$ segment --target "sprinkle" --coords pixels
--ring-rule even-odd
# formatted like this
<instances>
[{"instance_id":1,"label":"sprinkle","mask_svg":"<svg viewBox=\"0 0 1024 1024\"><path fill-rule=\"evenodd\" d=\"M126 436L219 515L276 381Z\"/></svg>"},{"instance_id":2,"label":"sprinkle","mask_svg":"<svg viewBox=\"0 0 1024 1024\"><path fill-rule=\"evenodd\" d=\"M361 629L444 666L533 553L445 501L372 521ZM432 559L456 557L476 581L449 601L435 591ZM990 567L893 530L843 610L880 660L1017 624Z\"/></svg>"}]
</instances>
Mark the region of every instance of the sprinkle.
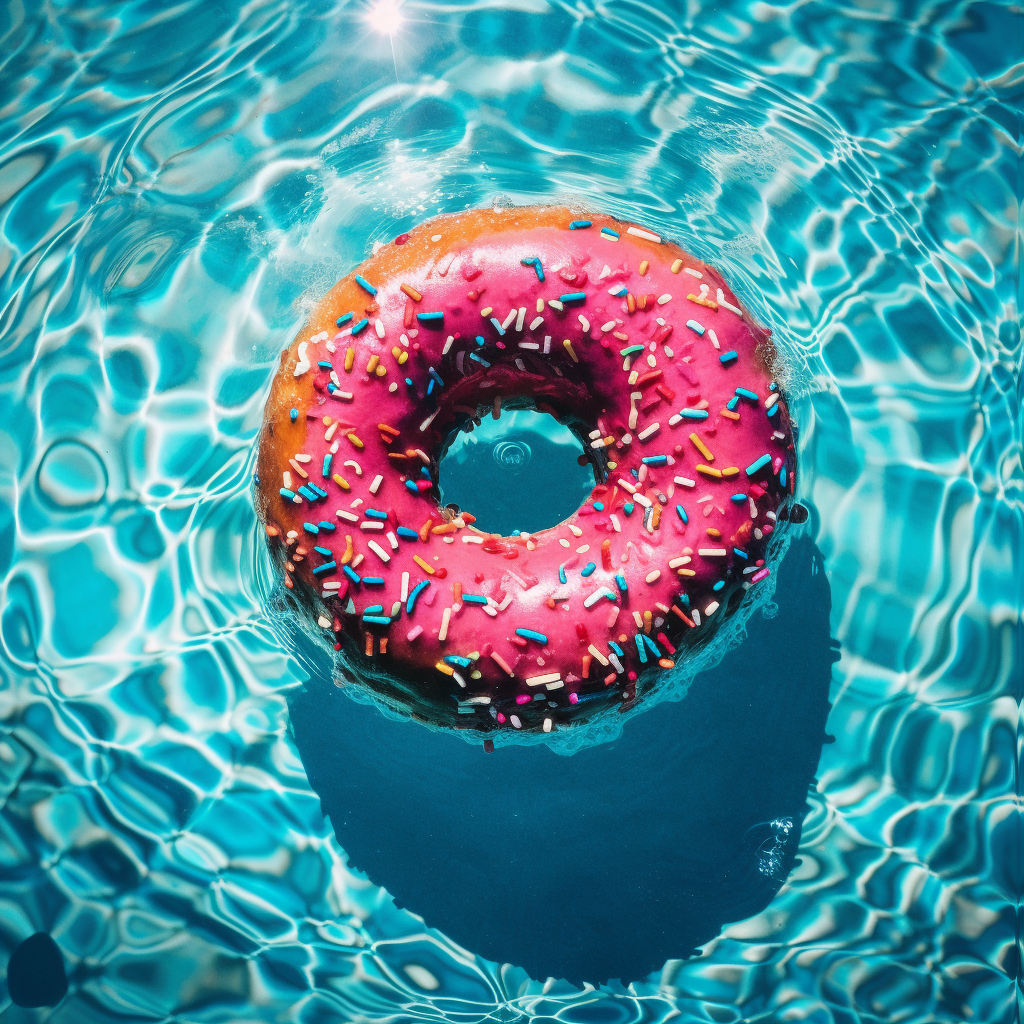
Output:
<instances>
[{"instance_id":1,"label":"sprinkle","mask_svg":"<svg viewBox=\"0 0 1024 1024\"><path fill-rule=\"evenodd\" d=\"M600 232L602 236L608 237L617 240L620 238L619 233L610 228L606 227L602 227Z\"/></svg>"},{"instance_id":2,"label":"sprinkle","mask_svg":"<svg viewBox=\"0 0 1024 1024\"><path fill-rule=\"evenodd\" d=\"M313 574L317 576L325 574L330 574L336 571L337 567L336 562L332 560L321 565L313 569Z\"/></svg>"},{"instance_id":3,"label":"sprinkle","mask_svg":"<svg viewBox=\"0 0 1024 1024\"><path fill-rule=\"evenodd\" d=\"M591 576L596 569L596 564L593 562L588 562L581 571L581 576L585 578Z\"/></svg>"},{"instance_id":4,"label":"sprinkle","mask_svg":"<svg viewBox=\"0 0 1024 1024\"><path fill-rule=\"evenodd\" d=\"M544 634L534 630L526 628L517 628L515 634L526 639L531 639L539 643L547 645L548 641L548 637Z\"/></svg>"},{"instance_id":5,"label":"sprinkle","mask_svg":"<svg viewBox=\"0 0 1024 1024\"><path fill-rule=\"evenodd\" d=\"M348 312L338 317L336 321L336 325L339 329L352 320L354 316L353 312Z\"/></svg>"},{"instance_id":6,"label":"sprinkle","mask_svg":"<svg viewBox=\"0 0 1024 1024\"><path fill-rule=\"evenodd\" d=\"M496 317L490 317L490 321L493 326L500 336L505 336L505 327L501 323Z\"/></svg>"},{"instance_id":7,"label":"sprinkle","mask_svg":"<svg viewBox=\"0 0 1024 1024\"><path fill-rule=\"evenodd\" d=\"M586 293L583 291L578 291L560 295L559 299L563 304L570 303L582 302L586 300Z\"/></svg>"},{"instance_id":8,"label":"sprinkle","mask_svg":"<svg viewBox=\"0 0 1024 1024\"><path fill-rule=\"evenodd\" d=\"M648 584L652 584L657 581L661 574L660 570L656 569L647 574L645 580Z\"/></svg>"},{"instance_id":9,"label":"sprinkle","mask_svg":"<svg viewBox=\"0 0 1024 1024\"><path fill-rule=\"evenodd\" d=\"M360 275L355 275L355 282L372 296L377 295L377 288L372 285L368 282Z\"/></svg>"},{"instance_id":10,"label":"sprinkle","mask_svg":"<svg viewBox=\"0 0 1024 1024\"><path fill-rule=\"evenodd\" d=\"M297 408L290 408L289 415L292 422L296 421L298 417L298 412Z\"/></svg>"},{"instance_id":11,"label":"sprinkle","mask_svg":"<svg viewBox=\"0 0 1024 1024\"><path fill-rule=\"evenodd\" d=\"M756 583L770 575L770 571L766 566L752 576L750 582L752 583Z\"/></svg>"},{"instance_id":12,"label":"sprinkle","mask_svg":"<svg viewBox=\"0 0 1024 1024\"><path fill-rule=\"evenodd\" d=\"M625 357L644 350L644 346L640 344L629 346L620 350L620 355Z\"/></svg>"},{"instance_id":13,"label":"sprinkle","mask_svg":"<svg viewBox=\"0 0 1024 1024\"><path fill-rule=\"evenodd\" d=\"M382 625L389 625L391 621L388 617L377 615L370 615L364 614L362 618L363 622Z\"/></svg>"},{"instance_id":14,"label":"sprinkle","mask_svg":"<svg viewBox=\"0 0 1024 1024\"><path fill-rule=\"evenodd\" d=\"M574 351L572 347L571 343L569 339L565 339L563 342L563 346L566 350L574 362L578 363L579 361L578 357Z\"/></svg>"},{"instance_id":15,"label":"sprinkle","mask_svg":"<svg viewBox=\"0 0 1024 1024\"><path fill-rule=\"evenodd\" d=\"M540 282L544 282L545 278L541 260L537 257L526 257L521 260L521 264L525 266L533 266L535 270L537 277Z\"/></svg>"},{"instance_id":16,"label":"sprinkle","mask_svg":"<svg viewBox=\"0 0 1024 1024\"><path fill-rule=\"evenodd\" d=\"M684 269L686 273L698 279L703 279L703 273L693 268L686 267Z\"/></svg>"},{"instance_id":17,"label":"sprinkle","mask_svg":"<svg viewBox=\"0 0 1024 1024\"><path fill-rule=\"evenodd\" d=\"M706 420L710 414L705 410L684 408L680 410L679 415L681 417L694 420Z\"/></svg>"},{"instance_id":18,"label":"sprinkle","mask_svg":"<svg viewBox=\"0 0 1024 1024\"><path fill-rule=\"evenodd\" d=\"M615 575L615 580L621 592L624 593L628 592L628 588L626 580L622 572Z\"/></svg>"},{"instance_id":19,"label":"sprinkle","mask_svg":"<svg viewBox=\"0 0 1024 1024\"><path fill-rule=\"evenodd\" d=\"M696 433L691 433L688 437L704 458L705 457L709 462L714 461L714 456L704 444L700 438Z\"/></svg>"},{"instance_id":20,"label":"sprinkle","mask_svg":"<svg viewBox=\"0 0 1024 1024\"><path fill-rule=\"evenodd\" d=\"M561 679L561 672L553 672L525 678L525 682L530 686L537 686L557 682Z\"/></svg>"},{"instance_id":21,"label":"sprinkle","mask_svg":"<svg viewBox=\"0 0 1024 1024\"><path fill-rule=\"evenodd\" d=\"M672 298L671 294L665 293L658 297L657 302L658 305L664 305L668 303Z\"/></svg>"},{"instance_id":22,"label":"sprinkle","mask_svg":"<svg viewBox=\"0 0 1024 1024\"><path fill-rule=\"evenodd\" d=\"M667 455L656 455L654 456L642 457L642 462L647 465L662 465L667 463Z\"/></svg>"},{"instance_id":23,"label":"sprinkle","mask_svg":"<svg viewBox=\"0 0 1024 1024\"><path fill-rule=\"evenodd\" d=\"M674 477L674 483L690 488L695 488L695 481L691 479L678 476Z\"/></svg>"},{"instance_id":24,"label":"sprinkle","mask_svg":"<svg viewBox=\"0 0 1024 1024\"><path fill-rule=\"evenodd\" d=\"M510 677L514 675L513 671L511 668L503 658L495 652L492 652L490 656L495 663Z\"/></svg>"},{"instance_id":25,"label":"sprinkle","mask_svg":"<svg viewBox=\"0 0 1024 1024\"><path fill-rule=\"evenodd\" d=\"M435 571L424 559L417 555L413 555L413 560L429 575L434 575Z\"/></svg>"},{"instance_id":26,"label":"sprinkle","mask_svg":"<svg viewBox=\"0 0 1024 1024\"><path fill-rule=\"evenodd\" d=\"M742 387L737 387L735 390L735 394L740 397L745 398L756 403L759 399L759 396L754 392Z\"/></svg>"},{"instance_id":27,"label":"sprinkle","mask_svg":"<svg viewBox=\"0 0 1024 1024\"><path fill-rule=\"evenodd\" d=\"M291 500L296 498L295 492L287 488L282 487L279 492L281 496Z\"/></svg>"},{"instance_id":28,"label":"sprinkle","mask_svg":"<svg viewBox=\"0 0 1024 1024\"><path fill-rule=\"evenodd\" d=\"M531 322L529 326L529 330L534 330L538 327L543 324L544 321L542 316L536 316Z\"/></svg>"},{"instance_id":29,"label":"sprinkle","mask_svg":"<svg viewBox=\"0 0 1024 1024\"><path fill-rule=\"evenodd\" d=\"M407 284L404 283L400 285L400 290L415 302L421 301L422 295L418 290Z\"/></svg>"},{"instance_id":30,"label":"sprinkle","mask_svg":"<svg viewBox=\"0 0 1024 1024\"><path fill-rule=\"evenodd\" d=\"M335 472L332 476L332 479L341 489L346 491L350 490L350 486L347 480Z\"/></svg>"},{"instance_id":31,"label":"sprinkle","mask_svg":"<svg viewBox=\"0 0 1024 1024\"><path fill-rule=\"evenodd\" d=\"M721 354L719 358L722 364L726 365L738 359L738 353L734 350L729 350L731 351Z\"/></svg>"},{"instance_id":32,"label":"sprinkle","mask_svg":"<svg viewBox=\"0 0 1024 1024\"><path fill-rule=\"evenodd\" d=\"M766 453L756 460L745 469L748 476L752 476L754 475L763 468L771 463L771 455Z\"/></svg>"},{"instance_id":33,"label":"sprinkle","mask_svg":"<svg viewBox=\"0 0 1024 1024\"><path fill-rule=\"evenodd\" d=\"M643 441L652 435L660 429L660 423L653 423L637 434L638 440Z\"/></svg>"},{"instance_id":34,"label":"sprinkle","mask_svg":"<svg viewBox=\"0 0 1024 1024\"><path fill-rule=\"evenodd\" d=\"M374 540L369 540L368 546L382 561L386 563L390 562L391 558L390 554L386 551Z\"/></svg>"},{"instance_id":35,"label":"sprinkle","mask_svg":"<svg viewBox=\"0 0 1024 1024\"><path fill-rule=\"evenodd\" d=\"M569 223L569 229L572 230L587 228L591 226L593 222L590 220L575 220Z\"/></svg>"},{"instance_id":36,"label":"sprinkle","mask_svg":"<svg viewBox=\"0 0 1024 1024\"><path fill-rule=\"evenodd\" d=\"M728 551L724 548L700 548L697 553L703 557L725 557Z\"/></svg>"},{"instance_id":37,"label":"sprinkle","mask_svg":"<svg viewBox=\"0 0 1024 1024\"><path fill-rule=\"evenodd\" d=\"M364 576L361 583L368 585L384 585L385 581L383 577L378 577Z\"/></svg>"},{"instance_id":38,"label":"sprinkle","mask_svg":"<svg viewBox=\"0 0 1024 1024\"><path fill-rule=\"evenodd\" d=\"M589 595L584 601L584 607L588 609L598 602L602 597L606 597L614 602L615 596L609 589L602 588Z\"/></svg>"},{"instance_id":39,"label":"sprinkle","mask_svg":"<svg viewBox=\"0 0 1024 1024\"><path fill-rule=\"evenodd\" d=\"M419 322L434 324L442 322L444 315L442 311L435 311L431 312L416 313L416 317Z\"/></svg>"},{"instance_id":40,"label":"sprinkle","mask_svg":"<svg viewBox=\"0 0 1024 1024\"><path fill-rule=\"evenodd\" d=\"M720 305L740 316L742 316L742 311L737 307L729 302L725 299L723 290L720 287L717 291L717 300Z\"/></svg>"},{"instance_id":41,"label":"sprinkle","mask_svg":"<svg viewBox=\"0 0 1024 1024\"><path fill-rule=\"evenodd\" d=\"M445 641L447 637L448 628L451 616L451 607L446 607L443 612L441 626L438 635L438 640L441 642Z\"/></svg>"},{"instance_id":42,"label":"sprinkle","mask_svg":"<svg viewBox=\"0 0 1024 1024\"><path fill-rule=\"evenodd\" d=\"M461 598L463 602L473 604L484 605L488 604L486 596L467 594L463 593Z\"/></svg>"},{"instance_id":43,"label":"sprinkle","mask_svg":"<svg viewBox=\"0 0 1024 1024\"><path fill-rule=\"evenodd\" d=\"M430 580L423 580L416 585L410 593L406 603L406 608L407 614L412 614L419 596L430 584Z\"/></svg>"},{"instance_id":44,"label":"sprinkle","mask_svg":"<svg viewBox=\"0 0 1024 1024\"><path fill-rule=\"evenodd\" d=\"M705 328L698 322L692 319L691 319L686 322L686 326L692 330L700 336L703 336L705 332Z\"/></svg>"},{"instance_id":45,"label":"sprinkle","mask_svg":"<svg viewBox=\"0 0 1024 1024\"><path fill-rule=\"evenodd\" d=\"M352 335L355 336L361 333L369 324L369 319L365 317L352 327Z\"/></svg>"},{"instance_id":46,"label":"sprinkle","mask_svg":"<svg viewBox=\"0 0 1024 1024\"><path fill-rule=\"evenodd\" d=\"M417 540L419 536L416 531L404 526L399 526L396 531L399 536L406 539Z\"/></svg>"},{"instance_id":47,"label":"sprinkle","mask_svg":"<svg viewBox=\"0 0 1024 1024\"><path fill-rule=\"evenodd\" d=\"M700 474L717 479L722 479L722 473L717 469L701 464L697 464L695 468Z\"/></svg>"},{"instance_id":48,"label":"sprinkle","mask_svg":"<svg viewBox=\"0 0 1024 1024\"><path fill-rule=\"evenodd\" d=\"M673 274L678 274L682 268L682 259L677 259L673 261L670 269Z\"/></svg>"},{"instance_id":49,"label":"sprinkle","mask_svg":"<svg viewBox=\"0 0 1024 1024\"><path fill-rule=\"evenodd\" d=\"M680 503L675 506L678 516L684 524L688 523L688 518L686 512L684 508Z\"/></svg>"}]
</instances>

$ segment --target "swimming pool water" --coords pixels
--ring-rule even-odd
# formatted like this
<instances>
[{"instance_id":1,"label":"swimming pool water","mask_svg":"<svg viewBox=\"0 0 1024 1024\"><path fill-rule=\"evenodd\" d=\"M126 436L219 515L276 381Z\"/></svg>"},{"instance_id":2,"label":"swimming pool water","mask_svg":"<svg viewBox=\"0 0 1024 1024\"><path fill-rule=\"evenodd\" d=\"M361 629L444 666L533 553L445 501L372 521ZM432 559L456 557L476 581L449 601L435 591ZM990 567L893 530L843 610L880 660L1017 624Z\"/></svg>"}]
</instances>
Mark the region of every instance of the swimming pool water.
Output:
<instances>
[{"instance_id":1,"label":"swimming pool water","mask_svg":"<svg viewBox=\"0 0 1024 1024\"><path fill-rule=\"evenodd\" d=\"M4 4L0 9L0 736L0 961L32 931L50 931L65 955L71 989L49 1020L514 1020L527 1017L575 1022L789 1020L1012 1021L1020 1014L1021 702L1024 698L1021 272L1022 13L1013 3L652 3L533 0L409 1L393 37L368 25L365 4L310 0L209 3ZM794 867L770 905L641 981L575 987L486 961L424 925L347 865L289 734L287 699L307 677L269 622L272 581L251 505L252 447L276 359L317 296L381 242L437 211L568 198L642 221L719 267L775 338L800 435L798 488L831 590L831 634L839 640L827 732ZM769 862L786 825L765 822Z\"/></svg>"}]
</instances>

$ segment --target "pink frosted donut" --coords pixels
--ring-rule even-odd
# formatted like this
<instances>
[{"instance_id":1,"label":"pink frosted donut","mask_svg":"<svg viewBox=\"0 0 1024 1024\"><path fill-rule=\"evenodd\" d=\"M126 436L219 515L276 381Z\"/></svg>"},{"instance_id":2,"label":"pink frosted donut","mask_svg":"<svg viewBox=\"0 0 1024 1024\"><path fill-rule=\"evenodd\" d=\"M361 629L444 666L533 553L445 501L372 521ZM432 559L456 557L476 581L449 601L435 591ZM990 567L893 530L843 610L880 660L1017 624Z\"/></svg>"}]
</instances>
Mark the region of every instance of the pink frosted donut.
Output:
<instances>
[{"instance_id":1,"label":"pink frosted donut","mask_svg":"<svg viewBox=\"0 0 1024 1024\"><path fill-rule=\"evenodd\" d=\"M288 587L329 638L351 673L398 706L435 723L479 729L551 729L554 724L634 703L688 646L704 641L748 589L770 573L763 560L778 508L793 488L794 446L788 412L772 377L767 332L754 323L717 272L647 229L608 217L556 207L476 210L435 218L382 248L329 291L282 359L265 411L258 466L258 508ZM501 537L478 531L472 514L438 507L438 458L457 429L524 400L572 425L581 435L598 480L588 501L563 523L532 535Z\"/></svg>"}]
</instances>

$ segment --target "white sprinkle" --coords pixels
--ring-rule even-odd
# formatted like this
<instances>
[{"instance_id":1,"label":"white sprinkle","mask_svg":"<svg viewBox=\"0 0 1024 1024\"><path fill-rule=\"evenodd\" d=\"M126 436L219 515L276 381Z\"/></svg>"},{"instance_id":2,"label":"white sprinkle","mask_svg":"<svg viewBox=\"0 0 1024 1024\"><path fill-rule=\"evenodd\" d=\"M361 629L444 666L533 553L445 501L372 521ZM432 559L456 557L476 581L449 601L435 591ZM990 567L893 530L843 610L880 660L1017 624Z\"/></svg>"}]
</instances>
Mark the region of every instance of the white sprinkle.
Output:
<instances>
[{"instance_id":1,"label":"white sprinkle","mask_svg":"<svg viewBox=\"0 0 1024 1024\"><path fill-rule=\"evenodd\" d=\"M440 234L435 234L431 236L431 241L436 243L440 241L442 237Z\"/></svg>"},{"instance_id":2,"label":"white sprinkle","mask_svg":"<svg viewBox=\"0 0 1024 1024\"><path fill-rule=\"evenodd\" d=\"M501 325L503 330L507 330L509 326L516 318L518 314L518 310L514 307L508 314Z\"/></svg>"},{"instance_id":3,"label":"white sprinkle","mask_svg":"<svg viewBox=\"0 0 1024 1024\"><path fill-rule=\"evenodd\" d=\"M384 524L376 521L364 521L359 524L361 530L368 531L384 530Z\"/></svg>"},{"instance_id":4,"label":"white sprinkle","mask_svg":"<svg viewBox=\"0 0 1024 1024\"><path fill-rule=\"evenodd\" d=\"M465 535L461 538L463 543L470 543L481 544L484 542L484 538L479 536L474 536L472 535L466 536Z\"/></svg>"},{"instance_id":5,"label":"white sprinkle","mask_svg":"<svg viewBox=\"0 0 1024 1024\"><path fill-rule=\"evenodd\" d=\"M449 335L446 340L442 349L442 356L447 355L450 350L452 345L454 342L454 335Z\"/></svg>"},{"instance_id":6,"label":"white sprinkle","mask_svg":"<svg viewBox=\"0 0 1024 1024\"><path fill-rule=\"evenodd\" d=\"M544 321L542 316L537 316L530 322L529 327L531 331L542 325Z\"/></svg>"},{"instance_id":7,"label":"white sprinkle","mask_svg":"<svg viewBox=\"0 0 1024 1024\"><path fill-rule=\"evenodd\" d=\"M698 548L698 554L703 557L722 557L726 556L727 552L726 548Z\"/></svg>"},{"instance_id":8,"label":"white sprinkle","mask_svg":"<svg viewBox=\"0 0 1024 1024\"><path fill-rule=\"evenodd\" d=\"M661 236L652 232L636 227L632 226L627 229L627 233L641 238L659 243L662 241Z\"/></svg>"},{"instance_id":9,"label":"white sprinkle","mask_svg":"<svg viewBox=\"0 0 1024 1024\"><path fill-rule=\"evenodd\" d=\"M684 267L684 272L696 278L701 279L703 278L703 274L699 271L688 267Z\"/></svg>"},{"instance_id":10,"label":"white sprinkle","mask_svg":"<svg viewBox=\"0 0 1024 1024\"><path fill-rule=\"evenodd\" d=\"M359 516L346 510L342 510L338 509L336 513L337 518L352 522L359 522Z\"/></svg>"},{"instance_id":11,"label":"white sprinkle","mask_svg":"<svg viewBox=\"0 0 1024 1024\"><path fill-rule=\"evenodd\" d=\"M550 354L551 339L551 335L545 335L543 345L543 354Z\"/></svg>"},{"instance_id":12,"label":"white sprinkle","mask_svg":"<svg viewBox=\"0 0 1024 1024\"><path fill-rule=\"evenodd\" d=\"M369 490L371 494L376 494L380 486L383 481L383 475L377 475L374 479L370 485Z\"/></svg>"},{"instance_id":13,"label":"white sprinkle","mask_svg":"<svg viewBox=\"0 0 1024 1024\"><path fill-rule=\"evenodd\" d=\"M539 350L541 346L537 343L531 342L518 342L518 348L526 350Z\"/></svg>"},{"instance_id":14,"label":"white sprinkle","mask_svg":"<svg viewBox=\"0 0 1024 1024\"><path fill-rule=\"evenodd\" d=\"M646 575L645 579L648 584L653 584L659 577L660 579L661 571L656 569Z\"/></svg>"},{"instance_id":15,"label":"white sprinkle","mask_svg":"<svg viewBox=\"0 0 1024 1024\"><path fill-rule=\"evenodd\" d=\"M707 333L713 345L716 350L720 350L720 345L715 331L712 327L707 330Z\"/></svg>"},{"instance_id":16,"label":"white sprinkle","mask_svg":"<svg viewBox=\"0 0 1024 1024\"><path fill-rule=\"evenodd\" d=\"M562 302L558 300L548 300L548 305L553 308L560 312L564 310L564 306Z\"/></svg>"},{"instance_id":17,"label":"white sprinkle","mask_svg":"<svg viewBox=\"0 0 1024 1024\"><path fill-rule=\"evenodd\" d=\"M549 673L525 678L525 682L530 686L534 686L543 685L552 682L558 681L561 677L560 672Z\"/></svg>"},{"instance_id":18,"label":"white sprinkle","mask_svg":"<svg viewBox=\"0 0 1024 1024\"><path fill-rule=\"evenodd\" d=\"M610 520L613 527L614 531L618 533L621 532L621 524L619 519L615 513L610 514Z\"/></svg>"},{"instance_id":19,"label":"white sprinkle","mask_svg":"<svg viewBox=\"0 0 1024 1024\"><path fill-rule=\"evenodd\" d=\"M705 609L705 617L709 617L719 608L719 603L713 600Z\"/></svg>"},{"instance_id":20,"label":"white sprinkle","mask_svg":"<svg viewBox=\"0 0 1024 1024\"><path fill-rule=\"evenodd\" d=\"M590 644L588 648L589 653L603 666L607 666L609 664L608 660L595 645Z\"/></svg>"},{"instance_id":21,"label":"white sprinkle","mask_svg":"<svg viewBox=\"0 0 1024 1024\"><path fill-rule=\"evenodd\" d=\"M637 435L638 440L642 441L656 432L660 429L660 423L654 423L640 431Z\"/></svg>"},{"instance_id":22,"label":"white sprinkle","mask_svg":"<svg viewBox=\"0 0 1024 1024\"><path fill-rule=\"evenodd\" d=\"M521 332L523 329L526 313L526 306L519 308L514 329Z\"/></svg>"},{"instance_id":23,"label":"white sprinkle","mask_svg":"<svg viewBox=\"0 0 1024 1024\"><path fill-rule=\"evenodd\" d=\"M294 376L299 377L310 369L310 363L306 354L307 342L301 342L298 347L298 361L294 371Z\"/></svg>"},{"instance_id":24,"label":"white sprinkle","mask_svg":"<svg viewBox=\"0 0 1024 1024\"><path fill-rule=\"evenodd\" d=\"M614 601L614 594L605 588L601 588L590 595L584 600L584 607L589 609L605 596Z\"/></svg>"},{"instance_id":25,"label":"white sprinkle","mask_svg":"<svg viewBox=\"0 0 1024 1024\"><path fill-rule=\"evenodd\" d=\"M590 323L584 315L580 314L578 316L578 320L581 325L584 332L590 332Z\"/></svg>"},{"instance_id":26,"label":"white sprinkle","mask_svg":"<svg viewBox=\"0 0 1024 1024\"><path fill-rule=\"evenodd\" d=\"M401 601L404 602L408 599L410 576L409 572L403 572L401 582Z\"/></svg>"},{"instance_id":27,"label":"white sprinkle","mask_svg":"<svg viewBox=\"0 0 1024 1024\"><path fill-rule=\"evenodd\" d=\"M374 540L369 540L368 546L382 561L386 563L390 562L391 558L390 554L386 551Z\"/></svg>"},{"instance_id":28,"label":"white sprinkle","mask_svg":"<svg viewBox=\"0 0 1024 1024\"><path fill-rule=\"evenodd\" d=\"M438 640L442 642L446 640L452 609L449 607L443 610L441 626L438 635Z\"/></svg>"},{"instance_id":29,"label":"white sprinkle","mask_svg":"<svg viewBox=\"0 0 1024 1024\"><path fill-rule=\"evenodd\" d=\"M545 718L543 721L543 732L548 733L551 731L552 725L552 720L549 718Z\"/></svg>"},{"instance_id":30,"label":"white sprinkle","mask_svg":"<svg viewBox=\"0 0 1024 1024\"><path fill-rule=\"evenodd\" d=\"M691 479L679 476L674 477L674 483L690 488L695 488L695 481Z\"/></svg>"},{"instance_id":31,"label":"white sprinkle","mask_svg":"<svg viewBox=\"0 0 1024 1024\"><path fill-rule=\"evenodd\" d=\"M764 403L764 408L768 409L772 408L777 402L779 397L778 393L771 393L766 399Z\"/></svg>"},{"instance_id":32,"label":"white sprinkle","mask_svg":"<svg viewBox=\"0 0 1024 1024\"><path fill-rule=\"evenodd\" d=\"M690 563L692 557L685 555L679 556L670 560L668 564L670 568L675 569Z\"/></svg>"},{"instance_id":33,"label":"white sprinkle","mask_svg":"<svg viewBox=\"0 0 1024 1024\"><path fill-rule=\"evenodd\" d=\"M601 330L604 332L608 332L613 330L617 325L617 320L611 320L602 325Z\"/></svg>"},{"instance_id":34,"label":"white sprinkle","mask_svg":"<svg viewBox=\"0 0 1024 1024\"><path fill-rule=\"evenodd\" d=\"M700 626L701 620L700 613L694 608L691 616L695 626Z\"/></svg>"},{"instance_id":35,"label":"white sprinkle","mask_svg":"<svg viewBox=\"0 0 1024 1024\"><path fill-rule=\"evenodd\" d=\"M669 302L672 298L671 294L666 293L658 297L657 302L659 305L663 305Z\"/></svg>"},{"instance_id":36,"label":"white sprinkle","mask_svg":"<svg viewBox=\"0 0 1024 1024\"><path fill-rule=\"evenodd\" d=\"M737 315L742 316L742 311L737 307L729 302L725 299L723 290L719 288L717 291L717 298L718 304L733 312Z\"/></svg>"},{"instance_id":37,"label":"white sprinkle","mask_svg":"<svg viewBox=\"0 0 1024 1024\"><path fill-rule=\"evenodd\" d=\"M378 338L383 339L385 335L385 330L382 322L379 318L374 321L375 330Z\"/></svg>"},{"instance_id":38,"label":"white sprinkle","mask_svg":"<svg viewBox=\"0 0 1024 1024\"><path fill-rule=\"evenodd\" d=\"M440 411L440 407L428 416L419 427L420 432L424 431L428 428Z\"/></svg>"}]
</instances>

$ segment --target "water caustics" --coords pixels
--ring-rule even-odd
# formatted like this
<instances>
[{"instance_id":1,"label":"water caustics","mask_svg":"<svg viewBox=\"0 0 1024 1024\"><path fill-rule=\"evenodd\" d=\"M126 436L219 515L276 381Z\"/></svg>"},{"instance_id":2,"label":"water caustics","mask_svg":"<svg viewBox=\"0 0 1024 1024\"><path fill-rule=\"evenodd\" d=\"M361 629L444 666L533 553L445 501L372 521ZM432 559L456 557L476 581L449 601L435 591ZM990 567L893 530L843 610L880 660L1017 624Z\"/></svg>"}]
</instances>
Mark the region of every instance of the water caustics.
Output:
<instances>
[{"instance_id":1,"label":"water caustics","mask_svg":"<svg viewBox=\"0 0 1024 1024\"><path fill-rule=\"evenodd\" d=\"M375 12L358 3L189 3L8 8L0 21L0 497L0 794L0 959L36 930L52 933L67 960L69 990L53 1020L505 1019L533 1016L572 1021L697 1020L1013 1021L1019 998L1021 615L1024 541L1020 300L1021 16L1010 4L832 4L408 3ZM631 985L571 986L487 961L423 924L348 865L295 750L286 702L307 676L271 625L273 583L251 505L252 448L277 356L319 294L381 242L431 214L480 204L575 201L643 221L720 268L774 338L791 371L785 383L799 431L800 492L831 592L831 634L839 640L827 733L792 871L782 879L796 822L770 816L748 836L764 875L782 887L768 906ZM752 657L750 686L785 671L785 650ZM700 832L679 841L699 851Z\"/></svg>"}]
</instances>

